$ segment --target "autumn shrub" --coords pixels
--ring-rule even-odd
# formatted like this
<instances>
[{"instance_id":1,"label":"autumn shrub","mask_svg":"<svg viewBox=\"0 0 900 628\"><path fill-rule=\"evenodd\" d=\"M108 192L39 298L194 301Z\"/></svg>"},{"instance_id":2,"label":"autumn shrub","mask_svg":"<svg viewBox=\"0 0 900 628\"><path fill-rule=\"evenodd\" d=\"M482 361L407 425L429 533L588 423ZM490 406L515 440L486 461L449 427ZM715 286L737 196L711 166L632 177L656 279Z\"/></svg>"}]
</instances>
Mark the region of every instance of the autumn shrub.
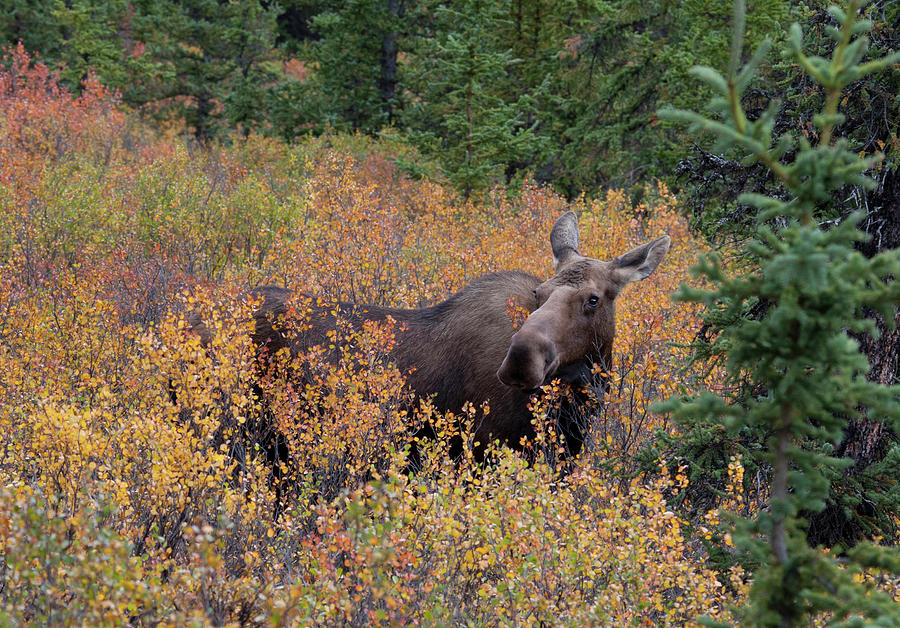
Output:
<instances>
[{"instance_id":1,"label":"autumn shrub","mask_svg":"<svg viewBox=\"0 0 900 628\"><path fill-rule=\"evenodd\" d=\"M0 493L0 550L5 559L0 569L4 586L0 620L5 625L77 625L112 626L120 625L139 615L146 604L153 604L154 589L159 586L159 580L143 568L141 558L133 555L129 542L108 525L112 512L104 506L102 496L98 496L92 507L72 513L50 494L22 485L15 487L5 487Z\"/></svg>"},{"instance_id":2,"label":"autumn shrub","mask_svg":"<svg viewBox=\"0 0 900 628\"><path fill-rule=\"evenodd\" d=\"M688 230L671 194L660 186L634 207L620 191L594 201L570 201L530 183L515 197L498 190L482 202L460 202L440 184L406 178L384 154L362 159L324 145L295 148L259 136L199 152L144 131L105 91L75 98L58 87L53 76L17 49L1 71L0 150L7 150L0 177L0 521L0 607L10 623L113 624L339 624L404 623L681 625L700 612L727 620L727 604L744 594L741 573L721 581L706 567L699 534L666 506L665 497L687 490L677 468L638 475L630 457L655 428L672 432L666 418L649 412L650 401L705 383L715 387L716 372L698 365L682 372L683 349L698 327L695 306L668 301L702 244ZM445 417L425 403L413 417L402 374L386 357L399 330L389 325L337 328L328 345L294 356L261 354L250 340L255 285L274 283L293 289L292 313L300 322L315 298L325 305L339 298L408 308L436 303L485 272L514 268L548 277L553 267L546 236L558 214L571 208L579 212L584 255L607 259L665 232L673 245L661 270L618 298L619 321L609 395L588 417L593 427L585 450L563 468L554 464L552 430L539 429L539 445L552 454L530 465L511 450L495 449L489 466L476 465L469 428L476 409ZM464 443L461 461L448 460L447 439L419 440L420 472L408 474L410 433L425 422ZM46 137L56 137L65 150L50 149Z\"/></svg>"},{"instance_id":3,"label":"autumn shrub","mask_svg":"<svg viewBox=\"0 0 900 628\"><path fill-rule=\"evenodd\" d=\"M699 612L723 613L717 602L725 591L713 574L697 564L683 536L678 517L666 509L663 490L678 490L684 477L662 476L651 484L610 482L611 478L593 470L579 471L562 480L545 465L528 468L522 459L509 451L501 452L499 464L487 472L469 475L446 474L436 485L428 476L392 476L367 485L320 511L316 533L308 537L300 569L305 574L288 589L289 599L284 612L300 623L367 625L371 623L562 625L681 625Z\"/></svg>"},{"instance_id":4,"label":"autumn shrub","mask_svg":"<svg viewBox=\"0 0 900 628\"><path fill-rule=\"evenodd\" d=\"M411 420L407 411L414 407L412 396L405 386L404 375L387 357L395 343L394 323L369 321L357 330L339 319L339 325L329 333L325 345L311 347L293 357L285 350L270 356L264 349L261 357L260 384L266 400L267 416L263 418L282 436L284 444L281 452L279 481L288 493L292 487L304 487L318 498L335 497L348 486L357 486L376 473L383 473L403 457L410 435L421 421ZM295 322L292 328L302 333L311 316L312 298L298 298L289 303L288 314Z\"/></svg>"}]
</instances>

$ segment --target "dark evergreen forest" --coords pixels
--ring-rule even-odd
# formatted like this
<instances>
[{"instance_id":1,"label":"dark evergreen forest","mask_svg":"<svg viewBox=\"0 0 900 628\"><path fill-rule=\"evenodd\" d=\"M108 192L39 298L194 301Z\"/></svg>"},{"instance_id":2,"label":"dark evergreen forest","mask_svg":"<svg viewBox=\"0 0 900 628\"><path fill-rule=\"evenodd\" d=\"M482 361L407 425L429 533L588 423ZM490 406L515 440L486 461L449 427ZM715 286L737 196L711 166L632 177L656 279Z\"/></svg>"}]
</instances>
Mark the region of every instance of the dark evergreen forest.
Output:
<instances>
[{"instance_id":1,"label":"dark evergreen forest","mask_svg":"<svg viewBox=\"0 0 900 628\"><path fill-rule=\"evenodd\" d=\"M747 208L733 207L739 188L765 188L767 183L735 161L705 153L684 130L657 117L659 107L698 109L711 93L688 78L692 65L719 67L727 60L732 23L731 3L696 0L685 2L616 0L550 2L543 0L424 2L393 0L316 1L118 0L4 0L0 5L0 40L19 41L53 67L60 67L64 83L76 91L90 71L140 113L182 128L202 142L256 132L294 140L326 134L353 133L408 144L418 151L397 160L408 174L449 180L466 196L498 184L514 186L526 178L551 185L571 197L612 187L636 189L656 179L690 190L693 208L717 220L726 212L736 225ZM895 70L858 82L849 91L846 131L862 149L883 150L892 165L897 157L897 78ZM780 125L811 124L801 113L812 111L821 94L793 62L771 54L745 98L751 115L775 100L781 102ZM747 7L746 50L751 50L765 37L783 43L790 23L801 22L808 47L821 50L830 46L825 31L831 20L824 3L762 0ZM880 0L864 10L875 24L872 40L874 51L896 50L900 15L897 3Z\"/></svg>"}]
</instances>

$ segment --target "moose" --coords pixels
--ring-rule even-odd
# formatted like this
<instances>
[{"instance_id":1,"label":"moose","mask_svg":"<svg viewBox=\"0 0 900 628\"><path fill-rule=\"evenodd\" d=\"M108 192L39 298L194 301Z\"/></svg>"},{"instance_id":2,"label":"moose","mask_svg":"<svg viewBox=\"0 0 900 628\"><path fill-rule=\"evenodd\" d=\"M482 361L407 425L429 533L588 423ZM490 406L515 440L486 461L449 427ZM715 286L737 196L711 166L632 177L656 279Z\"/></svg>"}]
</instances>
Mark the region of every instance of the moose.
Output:
<instances>
[{"instance_id":1,"label":"moose","mask_svg":"<svg viewBox=\"0 0 900 628\"><path fill-rule=\"evenodd\" d=\"M549 236L556 274L545 281L520 271L499 272L480 277L443 302L431 307L409 310L347 303L316 309L303 326L292 326L288 319L290 291L274 286L258 288L254 293L262 302L256 313L253 339L261 351L272 352L287 348L295 355L315 345L327 346L329 333L341 320L353 326L369 321L393 321L397 338L389 357L406 376L407 387L420 399L430 399L437 410L459 414L467 401L478 408L487 403L490 411L478 417L473 436L480 449L475 454L482 457L485 444L497 440L519 451L536 436L529 403L542 386L559 379L576 391L597 385L596 373L612 368L612 348L615 330L615 299L626 284L646 278L656 269L670 248L670 238L666 234L606 262L580 255L576 214L570 211L557 218ZM583 446L586 424L577 393L554 410L556 427L568 454L575 457ZM516 330L510 315L510 303L521 304L529 314ZM450 445L451 457L461 453L461 442ZM203 335L202 323L194 327Z\"/></svg>"}]
</instances>

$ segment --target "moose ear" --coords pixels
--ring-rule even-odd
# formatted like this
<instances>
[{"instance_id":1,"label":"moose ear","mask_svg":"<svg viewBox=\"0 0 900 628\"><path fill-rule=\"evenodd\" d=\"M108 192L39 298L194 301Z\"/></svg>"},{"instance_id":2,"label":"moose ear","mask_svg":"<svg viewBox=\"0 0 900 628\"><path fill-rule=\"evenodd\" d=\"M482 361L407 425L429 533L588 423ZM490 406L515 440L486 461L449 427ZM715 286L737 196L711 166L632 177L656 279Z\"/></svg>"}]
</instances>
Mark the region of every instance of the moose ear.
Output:
<instances>
[{"instance_id":1,"label":"moose ear","mask_svg":"<svg viewBox=\"0 0 900 628\"><path fill-rule=\"evenodd\" d=\"M550 240L554 261L554 266L557 271L568 261L574 257L580 257L578 250L579 237L577 223L577 217L573 211L568 211L557 219L550 233Z\"/></svg>"},{"instance_id":2,"label":"moose ear","mask_svg":"<svg viewBox=\"0 0 900 628\"><path fill-rule=\"evenodd\" d=\"M670 247L670 237L666 235L655 239L651 242L641 245L616 258L611 262L615 273L620 280L625 283L644 279L652 273L664 258Z\"/></svg>"}]
</instances>

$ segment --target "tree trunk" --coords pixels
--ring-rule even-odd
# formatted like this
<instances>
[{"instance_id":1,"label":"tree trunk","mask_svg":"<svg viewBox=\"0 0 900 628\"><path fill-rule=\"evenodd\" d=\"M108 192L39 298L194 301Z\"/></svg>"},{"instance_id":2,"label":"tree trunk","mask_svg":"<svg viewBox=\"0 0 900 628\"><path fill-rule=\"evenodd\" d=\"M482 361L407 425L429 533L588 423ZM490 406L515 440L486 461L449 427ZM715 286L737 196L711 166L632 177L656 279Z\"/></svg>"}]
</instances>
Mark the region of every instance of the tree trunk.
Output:
<instances>
[{"instance_id":1,"label":"tree trunk","mask_svg":"<svg viewBox=\"0 0 900 628\"><path fill-rule=\"evenodd\" d=\"M393 109L396 96L397 74L397 41L398 37L397 22L403 15L403 6L401 0L386 0L388 17L392 24L382 35L382 55L381 72L378 83L384 114L389 125L393 120L394 114Z\"/></svg>"},{"instance_id":2,"label":"tree trunk","mask_svg":"<svg viewBox=\"0 0 900 628\"><path fill-rule=\"evenodd\" d=\"M870 240L859 245L859 250L868 258L887 250L900 247L900 169L883 170L876 189L868 198L870 211L862 227L870 236ZM855 335L861 350L866 356L870 365L868 379L883 385L891 385L900 382L900 317L900 311L896 312L893 328L889 328L882 316L872 310L867 315L874 320L879 332L878 338L868 334ZM843 455L854 459L854 467L864 467L874 462L884 438L889 436L881 422L861 421L849 426L856 431L849 433L842 445Z\"/></svg>"},{"instance_id":3,"label":"tree trunk","mask_svg":"<svg viewBox=\"0 0 900 628\"><path fill-rule=\"evenodd\" d=\"M883 251L900 247L900 169L883 170L876 189L867 197L869 212L862 227L871 237L869 241L860 244L858 249L869 258ZM842 441L834 453L836 457L853 459L853 464L844 471L848 489L865 473L868 467L881 461L897 437L876 415L868 419L853 420L849 422ZM897 384L900 380L900 313L896 313L893 329L888 327L883 317L874 311L869 311L868 316L873 319L879 331L877 338L867 334L853 334L870 365L869 380L885 385ZM810 544L831 546L837 543L852 544L861 539L865 532L845 514L843 505L830 502L822 512L809 515L808 538ZM856 514L866 519L877 516L876 506L862 498Z\"/></svg>"},{"instance_id":4,"label":"tree trunk","mask_svg":"<svg viewBox=\"0 0 900 628\"><path fill-rule=\"evenodd\" d=\"M859 250L869 258L886 250L900 248L900 169L883 170L876 189L868 198L870 211L862 227L870 236L870 241L859 244ZM860 334L855 336L870 365L868 379L883 385L891 385L900 382L900 328L900 312L895 313L893 328L889 328L883 317L871 310L867 315L874 320L879 332L878 338L868 334ZM848 471L868 466L883 454L884 439L891 436L882 423L877 422L878 417L873 417L877 421L858 421L851 424L850 431L841 446L842 455L853 458L855 463Z\"/></svg>"},{"instance_id":5,"label":"tree trunk","mask_svg":"<svg viewBox=\"0 0 900 628\"><path fill-rule=\"evenodd\" d=\"M210 121L213 105L211 96L204 91L196 95L196 116L194 134L197 141L201 144L206 144L210 137Z\"/></svg>"}]
</instances>

